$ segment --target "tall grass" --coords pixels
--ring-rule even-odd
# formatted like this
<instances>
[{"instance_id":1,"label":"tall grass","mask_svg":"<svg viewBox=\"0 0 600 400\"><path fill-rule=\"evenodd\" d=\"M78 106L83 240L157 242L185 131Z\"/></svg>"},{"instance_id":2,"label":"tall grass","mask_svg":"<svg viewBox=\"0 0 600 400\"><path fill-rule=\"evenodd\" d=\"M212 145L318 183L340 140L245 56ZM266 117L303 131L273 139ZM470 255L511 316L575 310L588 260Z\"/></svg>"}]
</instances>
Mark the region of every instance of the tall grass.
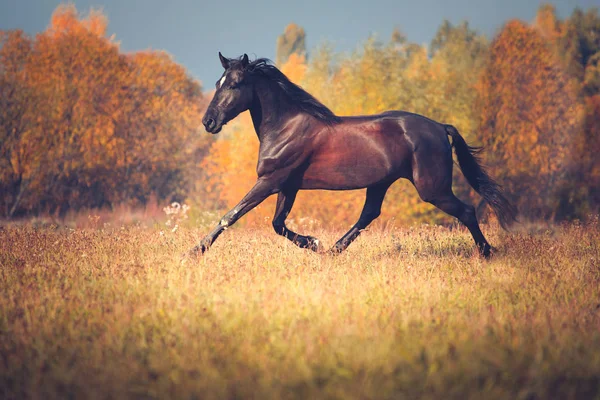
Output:
<instances>
[{"instance_id":1,"label":"tall grass","mask_svg":"<svg viewBox=\"0 0 600 400\"><path fill-rule=\"evenodd\" d=\"M0 236L0 398L462 398L600 398L600 227L596 219L590 223L538 228L532 226L509 234L484 225L485 234L498 249L495 257L487 262L476 254L468 231L457 227L380 228L366 232L344 253L335 257L314 254L298 248L269 230L235 229L226 231L204 257L182 265L178 256L195 244L205 231L183 227L176 230L137 226L72 229L54 225L41 228L24 225L3 227ZM344 232L319 231L311 232L330 245Z\"/></svg>"}]
</instances>

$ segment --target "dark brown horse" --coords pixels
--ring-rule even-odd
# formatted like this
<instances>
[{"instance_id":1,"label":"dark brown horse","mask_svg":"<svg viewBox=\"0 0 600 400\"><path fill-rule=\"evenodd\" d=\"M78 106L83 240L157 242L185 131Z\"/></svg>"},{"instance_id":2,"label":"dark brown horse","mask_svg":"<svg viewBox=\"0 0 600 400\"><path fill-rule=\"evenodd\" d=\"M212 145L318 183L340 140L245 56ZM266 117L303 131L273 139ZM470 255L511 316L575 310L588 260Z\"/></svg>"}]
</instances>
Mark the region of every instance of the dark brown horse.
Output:
<instances>
[{"instance_id":1,"label":"dark brown horse","mask_svg":"<svg viewBox=\"0 0 600 400\"><path fill-rule=\"evenodd\" d=\"M386 191L400 177L413 182L421 198L461 221L470 231L481 253L487 257L491 247L480 230L474 208L455 197L452 190L453 146L462 171L470 184L491 206L503 227L515 220L516 210L505 198L497 185L481 167L476 156L478 149L469 146L453 126L439 123L420 115L402 111L388 111L378 115L350 117L339 117L301 88L291 82L265 58L250 62L246 54L238 59L229 59L218 54L225 71L216 84L216 91L203 119L206 130L214 134L243 111L249 110L260 144L257 169L258 179L254 186L247 194L191 252L195 254L204 253L224 230L272 194L278 195L273 224L275 231L300 247L318 251L322 248L316 238L295 233L286 227L285 220L293 206L297 191L304 189L350 190L367 187L365 204L358 222L332 247L331 252L341 252L379 215Z\"/></svg>"}]
</instances>

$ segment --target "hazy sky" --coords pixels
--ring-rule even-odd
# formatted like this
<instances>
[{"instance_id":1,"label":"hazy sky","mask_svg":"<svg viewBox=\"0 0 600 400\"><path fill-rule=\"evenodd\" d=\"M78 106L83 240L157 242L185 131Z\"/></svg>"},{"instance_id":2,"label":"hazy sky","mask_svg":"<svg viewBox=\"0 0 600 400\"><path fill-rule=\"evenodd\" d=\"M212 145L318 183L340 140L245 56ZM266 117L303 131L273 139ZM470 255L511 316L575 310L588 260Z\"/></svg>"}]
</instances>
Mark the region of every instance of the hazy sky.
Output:
<instances>
[{"instance_id":1,"label":"hazy sky","mask_svg":"<svg viewBox=\"0 0 600 400\"><path fill-rule=\"evenodd\" d=\"M456 23L466 19L475 28L489 36L493 35L508 18L518 18L531 22L541 2L537 0L378 0L352 1L302 0L292 2L279 0L250 1L232 0L210 1L196 0L72 0L80 12L86 12L92 7L101 8L109 19L109 33L114 34L125 52L150 48L166 50L195 77L201 80L205 89L211 89L222 71L216 53L221 50L225 56L238 56L245 52L252 56L274 58L276 38L288 23L294 22L305 28L309 50L326 41L335 45L337 50L348 51L354 49L371 35L376 34L382 39L388 39L394 27L399 27L413 42L428 43L444 18ZM20 28L31 34L44 30L48 24L53 11L61 1L57 0L0 0L0 29ZM551 0L561 17L568 16L576 6L586 9L600 4L600 0Z\"/></svg>"}]
</instances>

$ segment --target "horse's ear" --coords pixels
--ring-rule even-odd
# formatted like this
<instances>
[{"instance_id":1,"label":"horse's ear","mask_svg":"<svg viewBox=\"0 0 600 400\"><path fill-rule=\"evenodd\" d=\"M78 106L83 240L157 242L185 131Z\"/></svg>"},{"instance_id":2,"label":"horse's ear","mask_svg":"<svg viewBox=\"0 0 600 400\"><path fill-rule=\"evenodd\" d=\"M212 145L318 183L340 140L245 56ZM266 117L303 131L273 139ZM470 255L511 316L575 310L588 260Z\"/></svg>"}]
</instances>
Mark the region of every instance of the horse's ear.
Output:
<instances>
[{"instance_id":1,"label":"horse's ear","mask_svg":"<svg viewBox=\"0 0 600 400\"><path fill-rule=\"evenodd\" d=\"M244 54L241 61L243 69L247 67L249 63L249 59L247 54Z\"/></svg>"},{"instance_id":2,"label":"horse's ear","mask_svg":"<svg viewBox=\"0 0 600 400\"><path fill-rule=\"evenodd\" d=\"M219 51L219 58L224 69L228 69L230 65L230 60L225 57Z\"/></svg>"}]
</instances>

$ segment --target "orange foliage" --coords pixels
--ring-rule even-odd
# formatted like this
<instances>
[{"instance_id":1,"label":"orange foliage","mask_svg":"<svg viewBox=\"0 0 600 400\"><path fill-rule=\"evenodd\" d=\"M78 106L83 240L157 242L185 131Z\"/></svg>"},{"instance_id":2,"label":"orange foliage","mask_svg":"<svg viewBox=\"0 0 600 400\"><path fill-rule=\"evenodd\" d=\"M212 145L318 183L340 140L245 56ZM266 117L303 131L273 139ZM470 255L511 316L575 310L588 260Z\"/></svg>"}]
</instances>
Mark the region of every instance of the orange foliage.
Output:
<instances>
[{"instance_id":1,"label":"orange foliage","mask_svg":"<svg viewBox=\"0 0 600 400\"><path fill-rule=\"evenodd\" d=\"M74 5L57 7L47 30L31 40L18 33L2 34L0 79L10 91L10 104L0 122L0 171L2 178L0 189L0 207L4 216L42 211L63 213L72 208L110 206L121 202L142 203L155 194L160 200L183 199L191 187L190 179L198 170L197 161L207 144L206 139L195 134L200 125L203 103L200 85L188 76L184 68L178 65L166 54L159 52L147 52L125 55L120 53L118 45L106 36L107 20L100 12L93 12L86 18L79 18ZM12 73L5 67L13 65L20 73Z\"/></svg>"},{"instance_id":2,"label":"orange foliage","mask_svg":"<svg viewBox=\"0 0 600 400\"><path fill-rule=\"evenodd\" d=\"M494 172L514 196L520 195L519 207L529 215L537 217L549 217L557 207L559 192L569 169L576 139L581 131L583 110L571 81L564 71L549 44L536 30L519 21L510 21L491 44L489 61L479 85L481 117L479 135L490 157Z\"/></svg>"}]
</instances>

